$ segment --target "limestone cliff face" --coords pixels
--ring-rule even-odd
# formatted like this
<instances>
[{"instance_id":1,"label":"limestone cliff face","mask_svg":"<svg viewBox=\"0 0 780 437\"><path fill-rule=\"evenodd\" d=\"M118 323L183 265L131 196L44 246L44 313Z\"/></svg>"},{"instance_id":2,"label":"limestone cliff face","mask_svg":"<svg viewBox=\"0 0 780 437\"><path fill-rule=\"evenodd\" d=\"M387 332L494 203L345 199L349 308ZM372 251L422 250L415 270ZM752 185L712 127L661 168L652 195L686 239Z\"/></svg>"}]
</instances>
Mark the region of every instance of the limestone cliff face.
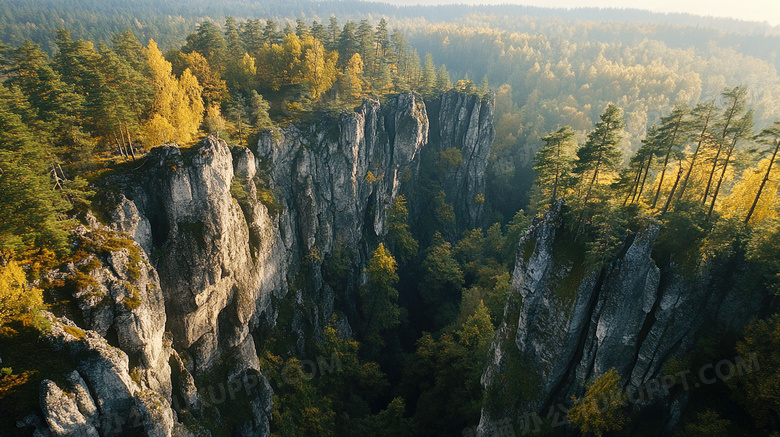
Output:
<instances>
[{"instance_id":1,"label":"limestone cliff face","mask_svg":"<svg viewBox=\"0 0 780 437\"><path fill-rule=\"evenodd\" d=\"M253 177L253 161L239 154L236 159L244 174L235 175L233 155L225 143L209 137L191 151L183 152L176 146L164 146L153 150L147 157L143 181L129 193L141 216L140 222L149 221L152 244L152 261L160 275L167 317L167 328L172 332L175 347L191 354L195 370L206 370L221 353L250 341L249 332L252 318L266 306L268 297L273 290L284 290L284 272L282 268L281 244L276 240L270 219L251 191L246 193L246 180ZM246 200L246 212L242 208L236 196ZM250 242L250 233L256 235Z\"/></svg>"},{"instance_id":2,"label":"limestone cliff face","mask_svg":"<svg viewBox=\"0 0 780 437\"><path fill-rule=\"evenodd\" d=\"M354 255L352 271L355 281L360 282L362 266L378 240L385 232L385 212L405 182L409 182L418 175L420 150L427 145L429 123L425 105L420 96L403 94L381 106L378 101L367 100L352 113L343 113L337 118L324 117L307 125L290 126L276 133L267 133L261 137L256 148L257 167L265 170L262 176L268 189L276 198L283 212L276 217L280 237L286 252L285 266L291 282L306 282L308 290L296 286L293 301L301 303L305 297L315 305L299 305L292 322L291 335L298 335L298 350L303 348L302 337L306 329L316 337L333 312L336 298L332 289L322 278L321 264L339 247L348 248ZM341 300L348 305L356 297L348 292Z\"/></svg>"},{"instance_id":3,"label":"limestone cliff face","mask_svg":"<svg viewBox=\"0 0 780 437\"><path fill-rule=\"evenodd\" d=\"M447 196L468 213L467 223L480 221L481 206L472 200L484 191L483 175L492 140L492 101L451 92L437 101L435 142L430 135L431 123L424 101L415 94L402 94L382 104L369 99L353 112L286 127L263 135L255 148L229 148L224 141L209 136L191 149L168 145L153 149L134 172L115 178L121 192L110 231L94 221L93 228L105 233L119 232L135 240L131 248L103 251L100 266L86 258L66 271L52 273L59 280L86 270L90 280L73 291L79 303L78 328L69 319L54 319L54 338L68 350L85 351L104 359L80 364L80 352L73 355L77 370L67 388L48 381L41 387L42 427L61 435L112 435L105 418L131 414L148 435L188 435L177 422L186 417L190 424L220 414L207 404L195 381L207 374L229 382L251 377L257 380L248 398L251 418L230 430L235 435L268 435L272 400L270 387L260 372L255 341L270 326L288 333L297 352L303 352L312 336L316 339L334 309L337 298L322 277L322 263L340 246L353 252L351 282L359 286L367 257L385 233L385 211L404 187L413 188L420 173L423 148L460 149L464 164L451 172ZM86 386L84 400L58 400L60 391L75 392ZM293 314L281 317L276 301L293 301ZM356 298L347 290L342 302ZM86 328L83 339L72 336ZM92 227L81 232L92 235Z\"/></svg>"},{"instance_id":4,"label":"limestone cliff face","mask_svg":"<svg viewBox=\"0 0 780 437\"><path fill-rule=\"evenodd\" d=\"M495 108L493 96L489 95L482 98L475 95L468 95L452 90L443 95L440 100L433 102L432 109L432 138L440 153L452 148L458 149L463 160L461 164L450 168L446 177L445 192L449 201L453 204L459 229L471 229L486 225L484 214L486 178L485 174L495 133L493 123Z\"/></svg>"},{"instance_id":5,"label":"limestone cliff face","mask_svg":"<svg viewBox=\"0 0 780 437\"><path fill-rule=\"evenodd\" d=\"M763 303L760 291L749 291L739 286L739 279L745 272L720 266L714 261L702 262L694 273L683 273L673 265L660 270L650 256L659 230L655 225L626 241L618 258L604 268L588 269L567 251L568 243L563 235L560 205L559 209L535 221L520 243L504 322L499 328L493 341L489 363L482 380L490 400L483 410L480 426L481 435L489 435L495 424L508 418L522 419L523 415L546 411L552 403L567 402L571 396L581 396L586 382L614 367L621 376L624 387L636 389L660 375L663 365L673 356L683 354L692 348L704 328L716 326L738 330L760 311Z\"/></svg>"}]
</instances>

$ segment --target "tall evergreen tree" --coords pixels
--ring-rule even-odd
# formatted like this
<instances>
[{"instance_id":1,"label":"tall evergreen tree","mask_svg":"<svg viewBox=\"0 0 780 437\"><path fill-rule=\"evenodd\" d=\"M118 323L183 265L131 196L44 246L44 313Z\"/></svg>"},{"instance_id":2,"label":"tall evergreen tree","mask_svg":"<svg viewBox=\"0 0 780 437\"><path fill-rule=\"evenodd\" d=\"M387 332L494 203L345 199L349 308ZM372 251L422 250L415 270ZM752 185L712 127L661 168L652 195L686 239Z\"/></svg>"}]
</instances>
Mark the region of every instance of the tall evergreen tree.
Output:
<instances>
[{"instance_id":1,"label":"tall evergreen tree","mask_svg":"<svg viewBox=\"0 0 780 437\"><path fill-rule=\"evenodd\" d=\"M311 34L314 38L318 40L326 47L328 47L330 38L327 29L321 24L316 21L313 21L311 29Z\"/></svg>"},{"instance_id":2,"label":"tall evergreen tree","mask_svg":"<svg viewBox=\"0 0 780 437\"><path fill-rule=\"evenodd\" d=\"M382 18L377 25L375 33L376 52L375 54L377 58L381 59L386 57L387 53L391 46L388 30L388 24L385 18Z\"/></svg>"},{"instance_id":3,"label":"tall evergreen tree","mask_svg":"<svg viewBox=\"0 0 780 437\"><path fill-rule=\"evenodd\" d=\"M605 111L600 117L600 121L596 123L594 130L589 133L585 145L577 151L577 160L574 171L581 176L581 181L586 183L584 190L584 195L581 206L582 210L580 217L577 234L581 231L584 217L588 209L588 205L594 193L594 189L600 187L602 179L611 178L618 169L622 155L618 145L621 139L620 133L625 125L619 108L613 104L609 104Z\"/></svg>"},{"instance_id":4,"label":"tall evergreen tree","mask_svg":"<svg viewBox=\"0 0 780 437\"><path fill-rule=\"evenodd\" d=\"M446 68L445 64L441 64L437 70L436 75L436 88L442 92L448 90L452 87L452 84L449 73Z\"/></svg>"},{"instance_id":5,"label":"tall evergreen tree","mask_svg":"<svg viewBox=\"0 0 780 437\"><path fill-rule=\"evenodd\" d=\"M225 33L224 37L225 41L227 54L228 58L233 58L240 57L245 50L245 46L239 32L239 28L236 22L235 18L228 16L225 20Z\"/></svg>"},{"instance_id":6,"label":"tall evergreen tree","mask_svg":"<svg viewBox=\"0 0 780 437\"><path fill-rule=\"evenodd\" d=\"M699 131L696 147L693 154L681 187L678 194L678 202L682 200L688 185L692 172L703 149L705 140L709 135L715 116L715 112L718 108L713 101L697 104L692 112L693 118L692 127Z\"/></svg>"},{"instance_id":7,"label":"tall evergreen tree","mask_svg":"<svg viewBox=\"0 0 780 437\"><path fill-rule=\"evenodd\" d=\"M359 52L370 77L375 77L378 70L378 66L375 61L376 59L376 50L374 30L368 21L364 19L359 24L356 31L356 36L359 48L358 51Z\"/></svg>"},{"instance_id":8,"label":"tall evergreen tree","mask_svg":"<svg viewBox=\"0 0 780 437\"><path fill-rule=\"evenodd\" d=\"M560 194L569 185L574 159L574 132L570 126L565 126L556 131L540 139L546 144L536 153L534 170L537 176L536 183L543 193L545 204L554 205Z\"/></svg>"},{"instance_id":9,"label":"tall evergreen tree","mask_svg":"<svg viewBox=\"0 0 780 437\"><path fill-rule=\"evenodd\" d=\"M246 50L251 54L254 55L261 49L265 41L261 24L259 19L248 19L240 25L240 35Z\"/></svg>"},{"instance_id":10,"label":"tall evergreen tree","mask_svg":"<svg viewBox=\"0 0 780 437\"><path fill-rule=\"evenodd\" d=\"M3 266L26 250L31 249L35 252L33 256L47 257L47 253L63 257L68 251L66 226L60 215L70 207L66 200L52 188L54 185L49 176L53 164L51 156L47 154L39 140L30 132L20 116L12 112L10 102L14 97L4 86L0 85L0 202L3 206L0 210L0 262Z\"/></svg>"},{"instance_id":11,"label":"tall evergreen tree","mask_svg":"<svg viewBox=\"0 0 780 437\"><path fill-rule=\"evenodd\" d=\"M424 94L430 94L437 90L436 83L436 68L433 60L433 56L429 53L425 57L425 61L422 73L422 81L420 89Z\"/></svg>"},{"instance_id":12,"label":"tall evergreen tree","mask_svg":"<svg viewBox=\"0 0 780 437\"><path fill-rule=\"evenodd\" d=\"M348 21L344 26L340 34L338 42L339 62L341 63L340 67L345 68L354 55L360 52L360 44L356 34L357 26L354 21Z\"/></svg>"},{"instance_id":13,"label":"tall evergreen tree","mask_svg":"<svg viewBox=\"0 0 780 437\"><path fill-rule=\"evenodd\" d=\"M277 23L271 19L267 19L266 22L263 33L264 41L267 44L277 44L281 43L282 36L278 33Z\"/></svg>"},{"instance_id":14,"label":"tall evergreen tree","mask_svg":"<svg viewBox=\"0 0 780 437\"><path fill-rule=\"evenodd\" d=\"M702 205L705 205L709 196L716 173L716 171L720 163L719 159L724 150L728 145L727 136L732 132L734 123L746 110L747 89L742 86L723 90L722 96L727 99L727 104L721 120L717 123L720 133L717 137L717 151L712 163L707 184L702 199Z\"/></svg>"},{"instance_id":15,"label":"tall evergreen tree","mask_svg":"<svg viewBox=\"0 0 780 437\"><path fill-rule=\"evenodd\" d=\"M148 68L143 53L144 48L131 30L126 30L116 34L112 38L113 49L123 60L129 64L132 69L142 74L147 74Z\"/></svg>"},{"instance_id":16,"label":"tall evergreen tree","mask_svg":"<svg viewBox=\"0 0 780 437\"><path fill-rule=\"evenodd\" d=\"M328 50L337 50L338 46L338 40L340 33L340 29L337 18L333 14L329 18L329 23L327 28L329 37L325 45Z\"/></svg>"},{"instance_id":17,"label":"tall evergreen tree","mask_svg":"<svg viewBox=\"0 0 780 437\"><path fill-rule=\"evenodd\" d=\"M182 53L198 52L205 58L212 67L218 68L222 67L227 56L227 45L222 33L214 22L210 21L205 21L200 24L195 32L187 36L187 43L181 48Z\"/></svg>"},{"instance_id":18,"label":"tall evergreen tree","mask_svg":"<svg viewBox=\"0 0 780 437\"><path fill-rule=\"evenodd\" d=\"M304 39L312 34L309 28L306 24L302 19L297 19L296 22L296 28L295 32L297 36L301 39Z\"/></svg>"},{"instance_id":19,"label":"tall evergreen tree","mask_svg":"<svg viewBox=\"0 0 780 437\"><path fill-rule=\"evenodd\" d=\"M621 174L621 179L618 183L618 186L627 187L626 197L623 203L624 206L630 202L632 204L640 200L644 190L644 186L658 148L657 143L653 140L657 135L657 126L653 124L648 133L646 139L642 140L642 145L630 159L628 168Z\"/></svg>"},{"instance_id":20,"label":"tall evergreen tree","mask_svg":"<svg viewBox=\"0 0 780 437\"><path fill-rule=\"evenodd\" d=\"M662 153L663 159L662 170L658 180L658 187L652 203L651 208L655 208L659 200L669 162L673 155L682 150L686 128L685 116L690 112L686 105L677 105L669 115L661 118L661 124L658 129L654 138L649 139L658 145L658 151ZM673 196L672 192L669 197Z\"/></svg>"},{"instance_id":21,"label":"tall evergreen tree","mask_svg":"<svg viewBox=\"0 0 780 437\"><path fill-rule=\"evenodd\" d=\"M716 184L712 193L712 200L708 210L707 219L709 220L712 214L728 169L732 162L732 158L734 157L735 149L739 141L748 137L752 136L753 128L753 118L754 110L751 109L741 118L733 122L730 130L732 137L730 143L724 147L726 152L721 171Z\"/></svg>"},{"instance_id":22,"label":"tall evergreen tree","mask_svg":"<svg viewBox=\"0 0 780 437\"><path fill-rule=\"evenodd\" d=\"M367 341L375 345L382 345L381 333L399 324L400 309L397 303L398 293L395 286L399 279L397 272L397 264L391 253L380 243L378 247L373 253L368 263L366 270L368 281L360 290L362 312L364 323L364 335Z\"/></svg>"}]
</instances>

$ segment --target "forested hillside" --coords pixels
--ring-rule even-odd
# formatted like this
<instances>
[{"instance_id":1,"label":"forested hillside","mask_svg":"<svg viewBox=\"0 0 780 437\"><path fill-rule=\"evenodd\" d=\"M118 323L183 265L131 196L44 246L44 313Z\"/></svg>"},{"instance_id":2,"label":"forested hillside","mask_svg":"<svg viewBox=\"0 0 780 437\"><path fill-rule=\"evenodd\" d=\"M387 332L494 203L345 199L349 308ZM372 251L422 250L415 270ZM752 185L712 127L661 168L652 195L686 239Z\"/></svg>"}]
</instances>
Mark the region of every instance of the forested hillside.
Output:
<instances>
[{"instance_id":1,"label":"forested hillside","mask_svg":"<svg viewBox=\"0 0 780 437\"><path fill-rule=\"evenodd\" d=\"M568 303L591 278L595 294L641 236L650 242L646 261L666 283L697 276L711 264L751 272L746 288L762 298L753 317L771 314L777 306L780 224L780 83L774 55L776 36L759 35L732 21L735 33L673 25L589 21L593 14L498 15L513 8L410 8L353 2L225 3L126 2L94 4L74 1L37 4L10 2L2 19L0 58L0 349L0 431L33 412L52 420L52 385L75 384L37 339L58 336L53 345L102 342L128 353L120 378L171 413L165 424L213 435L455 435L471 433L489 414L523 399L552 395L517 377L529 363L507 352L512 366L496 370L513 394L503 401L483 381L490 351L503 348L495 331L518 320L521 269L544 243L553 247L543 270L564 265L555 298ZM709 421L723 429L747 433L779 432L776 384L769 378L721 388L731 403L697 392L680 405L674 428L694 436ZM777 318L750 323L740 318L717 347L677 344L663 360L688 367L738 351L758 349L762 366L776 370ZM620 421L571 409L569 432L597 433L659 426L640 411L621 410ZM260 374L264 391L209 405L201 388ZM311 378L289 377L307 363L336 355L339 367ZM531 241L552 219L558 233L545 242ZM602 369L610 391L624 375ZM656 305L640 329L643 337L655 321ZM142 411L149 406L139 395L127 398ZM182 392L189 398L185 406L172 404ZM16 433L39 427L27 420ZM770 405L754 409L755 396Z\"/></svg>"}]
</instances>

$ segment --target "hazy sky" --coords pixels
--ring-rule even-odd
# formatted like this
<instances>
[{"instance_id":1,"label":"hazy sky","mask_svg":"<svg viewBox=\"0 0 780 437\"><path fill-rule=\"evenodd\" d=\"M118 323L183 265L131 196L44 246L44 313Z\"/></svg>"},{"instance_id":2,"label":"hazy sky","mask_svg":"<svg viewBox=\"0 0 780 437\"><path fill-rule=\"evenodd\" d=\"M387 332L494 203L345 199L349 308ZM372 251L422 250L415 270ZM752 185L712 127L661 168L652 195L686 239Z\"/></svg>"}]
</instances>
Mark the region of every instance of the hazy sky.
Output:
<instances>
[{"instance_id":1,"label":"hazy sky","mask_svg":"<svg viewBox=\"0 0 780 437\"><path fill-rule=\"evenodd\" d=\"M720 17L728 17L745 20L758 21L766 21L774 25L780 25L780 0L430 0L390 0L391 3L418 4L464 3L479 4L513 3L533 6L574 8L579 7L617 7L643 9L658 12L679 12Z\"/></svg>"}]
</instances>

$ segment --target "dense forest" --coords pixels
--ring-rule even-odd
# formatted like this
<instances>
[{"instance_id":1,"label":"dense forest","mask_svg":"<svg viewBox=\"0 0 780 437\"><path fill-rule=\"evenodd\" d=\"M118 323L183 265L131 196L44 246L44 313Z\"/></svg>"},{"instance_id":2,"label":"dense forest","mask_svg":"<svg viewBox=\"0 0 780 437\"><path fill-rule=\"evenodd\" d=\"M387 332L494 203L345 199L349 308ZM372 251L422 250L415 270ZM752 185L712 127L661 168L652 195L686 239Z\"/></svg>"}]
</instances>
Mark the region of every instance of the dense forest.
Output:
<instances>
[{"instance_id":1,"label":"dense forest","mask_svg":"<svg viewBox=\"0 0 780 437\"><path fill-rule=\"evenodd\" d=\"M654 225L662 228L653 257L659 265L676 263L692 270L703 257L739 256L756 272L757 286L780 291L779 271L780 85L775 54L777 36L748 36L756 28L728 22L740 35L674 25L598 23L542 17L502 18L499 6L485 14L452 8L436 10L442 22L405 17L424 15L425 9L349 3L206 4L215 21L202 16L202 4L56 2L44 15L45 6L13 1L4 6L1 28L0 143L0 324L6 337L21 325L47 329L39 315L45 296L28 282L74 255L69 231L91 209L98 215L112 203L100 182L106 175L135 167L153 147L174 142L187 149L208 133L239 147L257 144L258 137L286 125L351 110L362 102L412 91L428 101L451 89L496 100L496 137L490 162L488 193L481 199L490 209L487 227L460 231L442 190L447 169L464 160L455 149L422 158L436 164L420 189L429 199L433 211L424 226L412 226L405 196L398 196L388 212L388 232L367 263L353 338L340 331L338 318L331 320L319 348L323 356L337 350L343 372L291 382L285 372L300 365L282 338L271 337L259 351L261 364L274 389L273 435L458 435L479 423L485 358L496 328L501 324L519 240L534 218L563 205L572 247L589 267L608 264L629 236ZM726 429L760 433L780 430L776 380L729 387L744 414L733 417L719 400L699 399L682 435L713 435ZM729 348L759 344L762 366L778 368L779 319L755 322ZM333 289L345 288L349 250L345 248L323 263L324 277ZM0 369L0 401L20 396L25 369ZM619 428L606 419L572 410L569 420L585 433ZM759 41L747 47L727 42Z\"/></svg>"}]
</instances>

